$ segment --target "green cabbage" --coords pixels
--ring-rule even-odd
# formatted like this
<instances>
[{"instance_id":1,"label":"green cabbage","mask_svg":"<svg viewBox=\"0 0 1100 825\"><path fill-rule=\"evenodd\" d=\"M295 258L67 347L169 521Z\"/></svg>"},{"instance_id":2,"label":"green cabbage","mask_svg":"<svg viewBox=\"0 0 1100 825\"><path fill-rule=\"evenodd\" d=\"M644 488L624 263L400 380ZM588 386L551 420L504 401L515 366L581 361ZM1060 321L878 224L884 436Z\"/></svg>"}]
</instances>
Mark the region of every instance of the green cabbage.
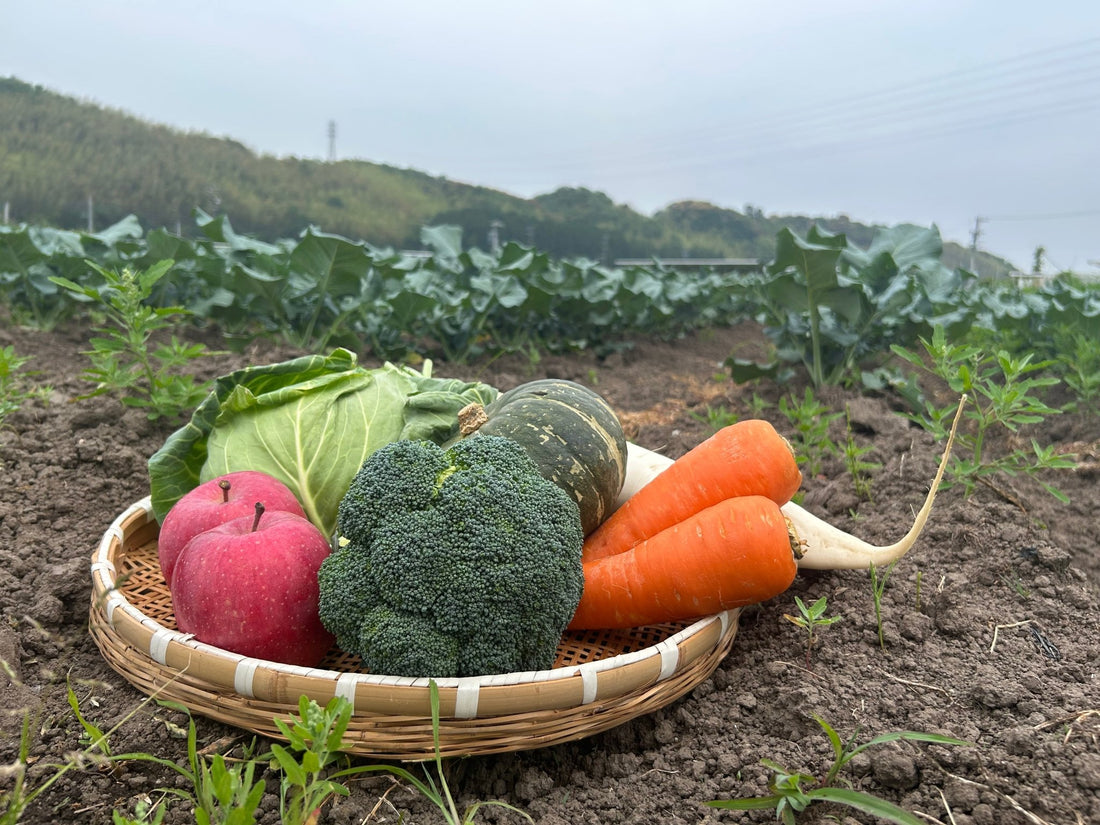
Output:
<instances>
[{"instance_id":1,"label":"green cabbage","mask_svg":"<svg viewBox=\"0 0 1100 825\"><path fill-rule=\"evenodd\" d=\"M423 371L387 363L371 370L358 365L355 353L339 348L328 355L306 356L270 365L245 368L216 379L210 394L194 412L189 423L171 435L149 461L152 510L159 521L188 490L213 477L238 470L258 470L280 479L296 494L310 520L330 536L334 533L338 505L366 457L383 445L399 439L446 441L456 431L458 410L472 402L486 404L498 395L497 389L481 383L431 377L431 361L426 361Z\"/></svg>"}]
</instances>

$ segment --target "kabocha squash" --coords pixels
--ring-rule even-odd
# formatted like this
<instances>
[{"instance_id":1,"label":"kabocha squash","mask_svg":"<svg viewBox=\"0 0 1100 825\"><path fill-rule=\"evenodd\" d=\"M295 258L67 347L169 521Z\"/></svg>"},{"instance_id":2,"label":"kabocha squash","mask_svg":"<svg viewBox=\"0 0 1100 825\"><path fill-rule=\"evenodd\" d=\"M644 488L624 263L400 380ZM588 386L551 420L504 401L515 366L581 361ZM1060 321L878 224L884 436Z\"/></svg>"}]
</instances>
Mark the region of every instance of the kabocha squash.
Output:
<instances>
[{"instance_id":1,"label":"kabocha squash","mask_svg":"<svg viewBox=\"0 0 1100 825\"><path fill-rule=\"evenodd\" d=\"M486 406L471 404L459 413L459 435L465 437L479 433L506 437L520 444L539 468L542 475L566 491L579 504L583 533L589 534L612 512L626 476L627 443L621 424L606 400L589 388L569 380L541 379L520 385L504 393Z\"/></svg>"}]
</instances>

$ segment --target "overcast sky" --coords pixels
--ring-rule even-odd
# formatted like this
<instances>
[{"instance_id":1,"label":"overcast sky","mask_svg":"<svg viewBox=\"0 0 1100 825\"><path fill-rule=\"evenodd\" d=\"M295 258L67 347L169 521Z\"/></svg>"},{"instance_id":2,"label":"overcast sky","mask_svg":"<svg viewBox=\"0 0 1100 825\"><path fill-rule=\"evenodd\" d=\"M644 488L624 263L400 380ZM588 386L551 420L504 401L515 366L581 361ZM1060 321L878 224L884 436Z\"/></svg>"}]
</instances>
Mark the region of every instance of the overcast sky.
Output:
<instances>
[{"instance_id":1,"label":"overcast sky","mask_svg":"<svg viewBox=\"0 0 1100 825\"><path fill-rule=\"evenodd\" d=\"M847 215L861 222L937 224L946 239L968 244L977 225L979 246L1029 269L1036 246L1046 247L1049 269L1099 270L1100 262L1100 4L1093 0L906 0L830 0L824 3L737 0L494 2L362 2L222 0L215 2L0 0L0 73L167 125L237 139L260 153L322 158L329 154L328 123L336 123L335 154L415 169L528 197L566 185L589 187L647 214L679 200L696 199L739 210L750 204L770 214Z\"/></svg>"}]
</instances>

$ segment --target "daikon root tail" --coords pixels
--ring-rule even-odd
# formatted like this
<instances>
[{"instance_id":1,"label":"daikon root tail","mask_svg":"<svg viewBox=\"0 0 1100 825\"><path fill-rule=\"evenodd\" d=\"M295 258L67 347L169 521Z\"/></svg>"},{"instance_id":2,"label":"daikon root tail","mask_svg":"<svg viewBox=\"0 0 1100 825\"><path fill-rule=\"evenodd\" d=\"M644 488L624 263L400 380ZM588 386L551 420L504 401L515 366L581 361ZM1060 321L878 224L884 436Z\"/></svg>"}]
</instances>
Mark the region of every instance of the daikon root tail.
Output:
<instances>
[{"instance_id":1,"label":"daikon root tail","mask_svg":"<svg viewBox=\"0 0 1100 825\"><path fill-rule=\"evenodd\" d=\"M923 505L906 535L896 543L885 546L876 546L836 528L792 502L783 505L782 510L791 523L794 532L803 547L803 555L798 564L801 569L867 569L872 563L877 567L885 566L905 555L916 543L929 517L951 453L957 429L967 397L964 393L960 400L939 466Z\"/></svg>"}]
</instances>

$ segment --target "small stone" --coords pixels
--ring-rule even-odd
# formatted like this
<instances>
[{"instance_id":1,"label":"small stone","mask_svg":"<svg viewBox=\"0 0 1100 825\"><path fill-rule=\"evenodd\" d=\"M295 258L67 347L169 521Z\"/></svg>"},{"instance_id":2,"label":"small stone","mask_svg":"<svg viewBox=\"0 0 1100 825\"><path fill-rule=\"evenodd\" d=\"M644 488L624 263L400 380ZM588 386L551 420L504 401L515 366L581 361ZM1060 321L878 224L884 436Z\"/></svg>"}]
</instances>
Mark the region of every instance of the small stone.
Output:
<instances>
[{"instance_id":1,"label":"small stone","mask_svg":"<svg viewBox=\"0 0 1100 825\"><path fill-rule=\"evenodd\" d=\"M536 768L532 768L525 771L517 781L515 785L515 793L518 798L527 802L540 798L550 791L554 785L553 779L545 772Z\"/></svg>"},{"instance_id":2,"label":"small stone","mask_svg":"<svg viewBox=\"0 0 1100 825\"><path fill-rule=\"evenodd\" d=\"M1008 753L1017 756L1031 756L1034 750L1035 740L1034 730L1024 727L1011 728L1006 732L1004 737L1005 747Z\"/></svg>"},{"instance_id":3,"label":"small stone","mask_svg":"<svg viewBox=\"0 0 1100 825\"><path fill-rule=\"evenodd\" d=\"M976 701L987 708L994 709L1012 708L1018 704L1022 697L1022 693L1019 685L1004 681L996 681L989 683L979 683L974 686L973 695Z\"/></svg>"},{"instance_id":4,"label":"small stone","mask_svg":"<svg viewBox=\"0 0 1100 825\"><path fill-rule=\"evenodd\" d=\"M1077 777L1077 781L1080 786L1091 790L1100 789L1100 754L1092 753L1084 753L1075 757L1072 764Z\"/></svg>"},{"instance_id":5,"label":"small stone","mask_svg":"<svg viewBox=\"0 0 1100 825\"><path fill-rule=\"evenodd\" d=\"M904 615L899 622L899 629L901 636L907 640L915 642L923 642L934 627L934 621L929 617L920 613L911 612Z\"/></svg>"},{"instance_id":6,"label":"small stone","mask_svg":"<svg viewBox=\"0 0 1100 825\"><path fill-rule=\"evenodd\" d=\"M919 784L919 772L914 760L905 754L898 751L886 751L873 758L872 770L876 780L886 787L898 790L911 790Z\"/></svg>"},{"instance_id":7,"label":"small stone","mask_svg":"<svg viewBox=\"0 0 1100 825\"><path fill-rule=\"evenodd\" d=\"M659 744L666 745L675 741L676 737L676 733L672 724L668 720L663 720L657 724L654 733L654 738Z\"/></svg>"},{"instance_id":8,"label":"small stone","mask_svg":"<svg viewBox=\"0 0 1100 825\"><path fill-rule=\"evenodd\" d=\"M945 783L943 790L944 797L951 808L963 811L970 811L981 801L978 787L973 784L956 780L950 780Z\"/></svg>"}]
</instances>

